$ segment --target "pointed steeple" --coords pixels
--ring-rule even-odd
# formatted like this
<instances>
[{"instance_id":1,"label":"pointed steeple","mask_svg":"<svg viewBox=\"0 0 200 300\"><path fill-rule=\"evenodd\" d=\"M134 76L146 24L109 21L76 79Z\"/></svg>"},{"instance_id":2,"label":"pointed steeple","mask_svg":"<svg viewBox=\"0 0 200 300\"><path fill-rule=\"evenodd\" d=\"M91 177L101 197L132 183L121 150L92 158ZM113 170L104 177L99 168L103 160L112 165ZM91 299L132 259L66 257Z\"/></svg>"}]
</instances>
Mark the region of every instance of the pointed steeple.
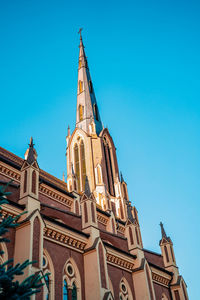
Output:
<instances>
[{"instance_id":1,"label":"pointed steeple","mask_svg":"<svg viewBox=\"0 0 200 300\"><path fill-rule=\"evenodd\" d=\"M171 241L170 237L168 237L165 231L164 226L162 222L160 222L161 232L162 238L160 242L164 239L165 240L169 242L171 242Z\"/></svg>"},{"instance_id":2,"label":"pointed steeple","mask_svg":"<svg viewBox=\"0 0 200 300\"><path fill-rule=\"evenodd\" d=\"M25 155L25 159L30 165L34 163L33 162L37 160L37 153L35 149L34 148L33 139L31 136L30 141L29 147L26 151Z\"/></svg>"},{"instance_id":3,"label":"pointed steeple","mask_svg":"<svg viewBox=\"0 0 200 300\"><path fill-rule=\"evenodd\" d=\"M92 120L96 126L96 133L99 134L103 128L98 108L94 91L92 81L89 70L87 60L85 53L81 32L82 30L81 28L79 31L80 36L79 53L78 78L77 99L76 125L76 127L82 128L85 132L89 133L91 132L90 128Z\"/></svg>"}]
</instances>

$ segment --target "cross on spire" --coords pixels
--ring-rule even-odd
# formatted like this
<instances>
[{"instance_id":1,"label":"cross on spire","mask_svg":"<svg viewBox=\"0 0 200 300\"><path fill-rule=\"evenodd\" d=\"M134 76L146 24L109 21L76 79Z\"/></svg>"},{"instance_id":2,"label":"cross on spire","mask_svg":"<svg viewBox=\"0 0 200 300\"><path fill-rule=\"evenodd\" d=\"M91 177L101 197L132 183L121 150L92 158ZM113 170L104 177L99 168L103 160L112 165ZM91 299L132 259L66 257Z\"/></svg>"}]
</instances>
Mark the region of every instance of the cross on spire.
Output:
<instances>
[{"instance_id":1,"label":"cross on spire","mask_svg":"<svg viewBox=\"0 0 200 300\"><path fill-rule=\"evenodd\" d=\"M82 36L81 31L82 33L83 28L80 28L78 32L79 35L80 33L80 38L82 41Z\"/></svg>"}]
</instances>

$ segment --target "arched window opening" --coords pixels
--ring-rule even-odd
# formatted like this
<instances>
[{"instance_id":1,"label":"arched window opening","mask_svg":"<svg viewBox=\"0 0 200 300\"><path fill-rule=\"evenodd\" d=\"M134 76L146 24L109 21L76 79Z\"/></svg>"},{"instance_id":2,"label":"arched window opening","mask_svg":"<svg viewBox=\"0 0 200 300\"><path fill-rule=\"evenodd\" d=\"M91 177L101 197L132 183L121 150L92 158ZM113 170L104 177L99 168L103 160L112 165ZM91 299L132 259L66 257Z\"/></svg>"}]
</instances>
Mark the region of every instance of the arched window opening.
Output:
<instances>
[{"instance_id":1,"label":"arched window opening","mask_svg":"<svg viewBox=\"0 0 200 300\"><path fill-rule=\"evenodd\" d=\"M85 188L86 172L85 154L85 150L83 141L81 139L80 148L81 164L81 173L82 177L81 175L82 181L82 190L86 189Z\"/></svg>"},{"instance_id":2,"label":"arched window opening","mask_svg":"<svg viewBox=\"0 0 200 300\"><path fill-rule=\"evenodd\" d=\"M93 85L91 80L89 80L89 87L90 93L93 93Z\"/></svg>"},{"instance_id":3,"label":"arched window opening","mask_svg":"<svg viewBox=\"0 0 200 300\"><path fill-rule=\"evenodd\" d=\"M125 278L123 278L120 283L119 291L120 289L119 298L120 300L123 299L121 300L126 300L128 299L133 300L132 293L133 292L134 294L134 290L131 291L130 286L129 287L128 283Z\"/></svg>"},{"instance_id":4,"label":"arched window opening","mask_svg":"<svg viewBox=\"0 0 200 300\"><path fill-rule=\"evenodd\" d=\"M63 300L68 300L68 288L66 279L64 279L63 286Z\"/></svg>"},{"instance_id":5,"label":"arched window opening","mask_svg":"<svg viewBox=\"0 0 200 300\"><path fill-rule=\"evenodd\" d=\"M96 120L99 121L98 114L98 108L96 103L93 105L93 109L95 117Z\"/></svg>"},{"instance_id":6,"label":"arched window opening","mask_svg":"<svg viewBox=\"0 0 200 300\"><path fill-rule=\"evenodd\" d=\"M88 218L87 205L85 201L84 204L84 209L85 219L85 223L89 222L88 221Z\"/></svg>"},{"instance_id":7,"label":"arched window opening","mask_svg":"<svg viewBox=\"0 0 200 300\"><path fill-rule=\"evenodd\" d=\"M46 273L44 278L47 289L47 290L46 298L44 299L49 300L50 285L49 275L47 274Z\"/></svg>"},{"instance_id":8,"label":"arched window opening","mask_svg":"<svg viewBox=\"0 0 200 300\"><path fill-rule=\"evenodd\" d=\"M84 110L84 106L83 105L79 105L79 121L82 121L83 120Z\"/></svg>"},{"instance_id":9,"label":"arched window opening","mask_svg":"<svg viewBox=\"0 0 200 300\"><path fill-rule=\"evenodd\" d=\"M173 262L175 262L175 260L173 250L171 245L170 244L170 249Z\"/></svg>"},{"instance_id":10,"label":"arched window opening","mask_svg":"<svg viewBox=\"0 0 200 300\"><path fill-rule=\"evenodd\" d=\"M129 230L130 242L132 246L134 243L133 239L133 235L131 227L129 227Z\"/></svg>"},{"instance_id":11,"label":"arched window opening","mask_svg":"<svg viewBox=\"0 0 200 300\"><path fill-rule=\"evenodd\" d=\"M51 258L45 248L44 250L42 262L42 271L44 275L43 295L43 300L53 300L54 298L54 270Z\"/></svg>"},{"instance_id":12,"label":"arched window opening","mask_svg":"<svg viewBox=\"0 0 200 300\"><path fill-rule=\"evenodd\" d=\"M27 170L25 170L24 177L24 193L26 193L27 189Z\"/></svg>"},{"instance_id":13,"label":"arched window opening","mask_svg":"<svg viewBox=\"0 0 200 300\"><path fill-rule=\"evenodd\" d=\"M108 187L109 193L113 196L115 196L114 183L113 172L111 156L111 150L105 138L104 140L104 145L103 143L104 148L104 152L106 167L107 179L108 183Z\"/></svg>"},{"instance_id":14,"label":"arched window opening","mask_svg":"<svg viewBox=\"0 0 200 300\"><path fill-rule=\"evenodd\" d=\"M101 184L102 180L101 179L101 173L100 166L97 166L97 178L98 184Z\"/></svg>"},{"instance_id":15,"label":"arched window opening","mask_svg":"<svg viewBox=\"0 0 200 300\"><path fill-rule=\"evenodd\" d=\"M79 68L83 67L82 66L82 60L80 58L79 63Z\"/></svg>"},{"instance_id":16,"label":"arched window opening","mask_svg":"<svg viewBox=\"0 0 200 300\"><path fill-rule=\"evenodd\" d=\"M78 146L79 145L75 144L74 149L74 158L75 162L74 160L75 169L75 173L77 178L78 190L79 192L80 190L80 175L79 160L79 151Z\"/></svg>"},{"instance_id":17,"label":"arched window opening","mask_svg":"<svg viewBox=\"0 0 200 300\"><path fill-rule=\"evenodd\" d=\"M82 93L83 91L83 81L79 80L79 93Z\"/></svg>"},{"instance_id":18,"label":"arched window opening","mask_svg":"<svg viewBox=\"0 0 200 300\"><path fill-rule=\"evenodd\" d=\"M176 290L174 291L175 297L176 300L180 300L180 295L178 290Z\"/></svg>"},{"instance_id":19,"label":"arched window opening","mask_svg":"<svg viewBox=\"0 0 200 300\"><path fill-rule=\"evenodd\" d=\"M77 289L74 281L73 285L72 294L72 300L77 300Z\"/></svg>"},{"instance_id":20,"label":"arched window opening","mask_svg":"<svg viewBox=\"0 0 200 300\"><path fill-rule=\"evenodd\" d=\"M95 222L95 211L94 204L95 203L91 202L91 210L92 218L92 222L96 223Z\"/></svg>"},{"instance_id":21,"label":"arched window opening","mask_svg":"<svg viewBox=\"0 0 200 300\"><path fill-rule=\"evenodd\" d=\"M169 258L168 251L166 246L164 246L164 249L166 257L167 262L169 262Z\"/></svg>"},{"instance_id":22,"label":"arched window opening","mask_svg":"<svg viewBox=\"0 0 200 300\"><path fill-rule=\"evenodd\" d=\"M32 175L32 193L36 194L36 174L35 170L33 170Z\"/></svg>"},{"instance_id":23,"label":"arched window opening","mask_svg":"<svg viewBox=\"0 0 200 300\"><path fill-rule=\"evenodd\" d=\"M137 242L139 245L139 240L138 231L136 227L135 230Z\"/></svg>"}]
</instances>

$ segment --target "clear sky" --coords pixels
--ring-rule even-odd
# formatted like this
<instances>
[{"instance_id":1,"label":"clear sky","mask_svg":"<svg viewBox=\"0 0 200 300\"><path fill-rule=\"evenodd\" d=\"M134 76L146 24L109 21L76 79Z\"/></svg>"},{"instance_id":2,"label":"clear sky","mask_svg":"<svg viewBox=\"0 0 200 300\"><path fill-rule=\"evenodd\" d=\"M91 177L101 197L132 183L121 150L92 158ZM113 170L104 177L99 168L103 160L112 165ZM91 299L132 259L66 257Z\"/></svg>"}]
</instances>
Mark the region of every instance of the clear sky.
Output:
<instances>
[{"instance_id":1,"label":"clear sky","mask_svg":"<svg viewBox=\"0 0 200 300\"><path fill-rule=\"evenodd\" d=\"M200 227L199 222L200 212L200 77L200 40L199 36L200 24L200 1L171 0L167 1L73 1L45 1L41 0L17 1L4 1L0 0L0 100L1 124L0 145L23 158L30 136L33 136L38 154L39 167L62 179L63 170L66 175L65 140L68 125L74 130L75 120L78 59L79 28L83 27L83 39L101 116L104 126L109 128L117 149L119 168L127 181L130 199L138 208L144 247L154 251L159 251L160 228L158 224L162 220L167 231L174 243L174 248L178 267L187 282L190 299L195 300L199 299L199 269Z\"/></svg>"}]
</instances>

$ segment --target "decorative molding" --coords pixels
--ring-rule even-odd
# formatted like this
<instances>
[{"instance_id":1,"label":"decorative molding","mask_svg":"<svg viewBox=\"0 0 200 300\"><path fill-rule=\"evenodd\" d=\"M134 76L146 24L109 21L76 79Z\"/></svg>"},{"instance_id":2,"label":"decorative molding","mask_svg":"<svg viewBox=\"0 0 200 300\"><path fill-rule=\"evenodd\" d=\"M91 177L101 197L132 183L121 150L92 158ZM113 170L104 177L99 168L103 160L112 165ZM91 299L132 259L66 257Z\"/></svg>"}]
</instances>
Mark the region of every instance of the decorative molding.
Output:
<instances>
[{"instance_id":1,"label":"decorative molding","mask_svg":"<svg viewBox=\"0 0 200 300\"><path fill-rule=\"evenodd\" d=\"M72 204L73 204L73 200L70 199L62 194L58 192L53 189L49 188L48 186L44 184L40 184L39 187L39 189L40 193L51 198L52 199L70 208L71 208Z\"/></svg>"},{"instance_id":2,"label":"decorative molding","mask_svg":"<svg viewBox=\"0 0 200 300\"><path fill-rule=\"evenodd\" d=\"M119 226L117 230L118 232L124 235L125 229L125 227L120 225L117 226Z\"/></svg>"},{"instance_id":3,"label":"decorative molding","mask_svg":"<svg viewBox=\"0 0 200 300\"><path fill-rule=\"evenodd\" d=\"M73 236L71 232L66 232L58 229L60 228L55 228L49 225L48 223L44 229L44 238L56 243L63 245L67 247L83 253L85 247L87 243L88 242L80 239L80 238Z\"/></svg>"},{"instance_id":4,"label":"decorative molding","mask_svg":"<svg viewBox=\"0 0 200 300\"><path fill-rule=\"evenodd\" d=\"M101 214L99 213L97 213L97 220L102 224L106 226L108 222L108 218L107 218Z\"/></svg>"},{"instance_id":5,"label":"decorative molding","mask_svg":"<svg viewBox=\"0 0 200 300\"><path fill-rule=\"evenodd\" d=\"M19 172L15 169L10 166L7 165L1 162L0 165L0 173L11 179L16 180L14 181L20 182L20 178L21 178L20 172Z\"/></svg>"},{"instance_id":6,"label":"decorative molding","mask_svg":"<svg viewBox=\"0 0 200 300\"><path fill-rule=\"evenodd\" d=\"M126 270L127 271L132 272L134 268L134 263L126 257L124 255L120 255L119 253L108 250L108 247L107 250L107 261L108 263Z\"/></svg>"},{"instance_id":7,"label":"decorative molding","mask_svg":"<svg viewBox=\"0 0 200 300\"><path fill-rule=\"evenodd\" d=\"M161 284L167 287L169 286L170 279L162 276L159 274L152 272L152 280L157 283Z\"/></svg>"}]
</instances>

